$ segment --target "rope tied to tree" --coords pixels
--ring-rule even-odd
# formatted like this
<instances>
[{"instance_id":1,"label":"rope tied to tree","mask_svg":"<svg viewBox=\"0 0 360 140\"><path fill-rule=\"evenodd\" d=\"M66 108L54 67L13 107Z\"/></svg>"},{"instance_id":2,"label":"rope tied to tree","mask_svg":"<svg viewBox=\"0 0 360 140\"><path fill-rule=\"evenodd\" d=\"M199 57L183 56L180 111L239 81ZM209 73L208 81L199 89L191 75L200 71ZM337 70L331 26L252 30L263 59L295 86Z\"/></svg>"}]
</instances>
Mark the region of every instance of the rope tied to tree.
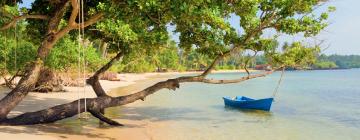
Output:
<instances>
[{"instance_id":1,"label":"rope tied to tree","mask_svg":"<svg viewBox=\"0 0 360 140\"><path fill-rule=\"evenodd\" d=\"M285 67L283 67L282 70L280 78L274 91L272 95L272 98L275 98L278 92L278 90L282 81L285 71Z\"/></svg>"},{"instance_id":2,"label":"rope tied to tree","mask_svg":"<svg viewBox=\"0 0 360 140\"><path fill-rule=\"evenodd\" d=\"M84 44L84 34L85 36L84 29L84 1L82 0L78 0L78 17L79 24L78 25L78 48L78 78L81 79L82 77L83 90L84 106L84 111L86 114L87 110L87 108L86 103L87 105L86 92L86 71L85 48L80 45ZM80 88L78 88L78 110L79 118L87 118L87 115L83 116L85 117L81 117L81 99ZM81 61L83 61L83 64L81 64ZM82 72L82 76L81 74Z\"/></svg>"}]
</instances>

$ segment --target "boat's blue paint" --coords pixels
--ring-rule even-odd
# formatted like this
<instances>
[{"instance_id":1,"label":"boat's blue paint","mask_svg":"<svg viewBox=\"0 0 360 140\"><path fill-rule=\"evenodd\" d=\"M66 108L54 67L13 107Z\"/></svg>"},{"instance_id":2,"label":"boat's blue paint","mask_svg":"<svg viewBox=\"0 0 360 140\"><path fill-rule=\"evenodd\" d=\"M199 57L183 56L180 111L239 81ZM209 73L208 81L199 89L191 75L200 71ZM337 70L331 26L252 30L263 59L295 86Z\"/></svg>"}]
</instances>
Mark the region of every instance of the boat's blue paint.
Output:
<instances>
[{"instance_id":1,"label":"boat's blue paint","mask_svg":"<svg viewBox=\"0 0 360 140\"><path fill-rule=\"evenodd\" d=\"M273 103L273 98L255 99L250 98L243 96L236 96L235 98L227 97L223 97L225 105L228 106L245 109L255 109L269 111L271 107L272 101Z\"/></svg>"}]
</instances>

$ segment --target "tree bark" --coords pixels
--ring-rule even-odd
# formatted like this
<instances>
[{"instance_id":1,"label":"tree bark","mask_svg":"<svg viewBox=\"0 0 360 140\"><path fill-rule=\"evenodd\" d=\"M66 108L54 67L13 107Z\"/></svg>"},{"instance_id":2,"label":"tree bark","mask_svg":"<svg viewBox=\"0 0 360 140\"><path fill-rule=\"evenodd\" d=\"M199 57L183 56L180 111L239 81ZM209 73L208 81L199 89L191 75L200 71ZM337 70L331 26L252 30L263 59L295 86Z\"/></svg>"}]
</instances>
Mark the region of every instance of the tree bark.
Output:
<instances>
[{"instance_id":1,"label":"tree bark","mask_svg":"<svg viewBox=\"0 0 360 140\"><path fill-rule=\"evenodd\" d=\"M93 89L97 97L101 97L108 96L102 87L99 81L99 77L105 73L114 63L122 58L124 54L124 51L121 51L105 65L97 71L95 72L93 76L88 79L87 78L87 83L92 86ZM115 125L120 126L121 124L117 122L105 117L105 108L100 108L98 112L95 112L99 114L90 113L94 116L98 118L99 118L100 121L99 124L102 125L104 121L105 122L111 125Z\"/></svg>"},{"instance_id":2,"label":"tree bark","mask_svg":"<svg viewBox=\"0 0 360 140\"><path fill-rule=\"evenodd\" d=\"M223 84L234 83L234 80L216 80L206 79L200 76L186 76L178 78L170 79L165 81L159 82L143 90L129 95L114 97L107 96L103 96L95 98L87 98L86 107L88 112L96 112L94 116L107 123L111 125L111 120L98 113L102 109L128 104L134 102L138 100L142 100L144 101L146 97L164 88L168 89L175 90L180 87L180 83L189 82L203 82L213 84ZM28 125L35 124L50 123L67 118L74 116L78 114L78 100L69 103L56 106L46 109L34 112L28 112L18 116L0 121L0 124L5 125ZM267 72L262 74L258 74L250 77L243 77L236 81L236 83L255 78L264 76L272 73ZM80 99L80 113L85 112L85 106L84 99Z\"/></svg>"},{"instance_id":3,"label":"tree bark","mask_svg":"<svg viewBox=\"0 0 360 140\"><path fill-rule=\"evenodd\" d=\"M43 65L41 60L38 60L31 65L33 66L28 67L26 71L26 75L23 77L21 79L16 87L0 101L0 107L1 105L0 112L0 120L1 120L5 119L7 115L27 94L31 89L33 89L39 75L42 65Z\"/></svg>"},{"instance_id":4,"label":"tree bark","mask_svg":"<svg viewBox=\"0 0 360 140\"><path fill-rule=\"evenodd\" d=\"M121 52L120 52L106 64L104 66L94 73L94 75L87 80L87 84L91 85L94 91L98 97L107 96L106 93L100 84L99 80L100 76L106 72L114 63L123 57L124 53L122 50Z\"/></svg>"},{"instance_id":5,"label":"tree bark","mask_svg":"<svg viewBox=\"0 0 360 140\"><path fill-rule=\"evenodd\" d=\"M6 120L8 113L20 102L25 98L29 91L34 88L34 86L38 80L41 68L43 67L43 62L45 58L58 40L60 39L70 31L77 28L79 24L83 24L82 28L84 28L95 23L103 17L103 13L96 14L83 23L76 23L75 20L78 14L78 10L79 6L76 0L71 0L72 8L73 8L69 22L69 25L58 31L58 27L63 16L65 12L69 2L69 0L60 0L56 2L57 6L54 13L50 17L48 24L47 30L47 34L37 52L37 60L31 64L25 71L25 76L23 76L16 87L8 94L4 98L0 100L0 121Z\"/></svg>"},{"instance_id":6,"label":"tree bark","mask_svg":"<svg viewBox=\"0 0 360 140\"><path fill-rule=\"evenodd\" d=\"M16 87L0 101L0 120L1 120L5 119L7 115L28 93L31 89L33 89L38 79L40 72L40 71L43 66L43 61L48 54L51 49L57 41L59 38L63 37L53 32L57 30L59 24L66 9L67 1L63 1L63 2L59 4L56 11L53 15L53 16L49 21L49 25L47 31L48 33L38 50L37 58L39 58L34 62L27 68L25 72L25 76L21 78L21 79Z\"/></svg>"},{"instance_id":7,"label":"tree bark","mask_svg":"<svg viewBox=\"0 0 360 140\"><path fill-rule=\"evenodd\" d=\"M121 124L104 116L103 114L105 113L102 112L93 110L89 110L89 111L92 115L100 120L101 120L100 123L101 125L103 121L104 122L105 122L110 125L117 126L123 126L123 124Z\"/></svg>"},{"instance_id":8,"label":"tree bark","mask_svg":"<svg viewBox=\"0 0 360 140\"><path fill-rule=\"evenodd\" d=\"M91 85L98 97L96 98L88 98L85 105L84 99L82 99L65 104L59 105L46 109L34 112L28 112L12 118L6 118L7 114L24 98L37 81L43 63L42 62L56 42L60 38L79 25L75 21L79 6L75 0L71 0L72 7L73 7L68 26L57 32L56 32L61 18L64 13L65 6L67 2L54 14L52 19L49 22L48 33L41 46L38 50L38 60L31 65L26 71L26 75L22 78L16 88L0 101L0 124L5 125L25 125L45 123L49 123L76 115L85 111L85 107L92 115L109 124L118 124L118 123L104 116L103 112L105 108L119 106L131 103L140 100L145 100L146 97L164 88L174 90L180 87L180 83L189 82L200 82L214 84L221 84L236 83L259 77L262 77L272 73L270 72L249 76L231 80L224 80L204 79L212 70L217 63L225 57L238 50L243 46L261 30L263 26L261 23L259 28L250 33L238 44L227 52L220 55L216 58L210 66L203 74L196 76L186 76L159 82L141 91L129 95L114 97L108 96L102 88L99 80L99 76L112 66L113 63L121 58L123 54L120 53L107 64L96 72L87 82ZM91 25L100 19L104 14L99 13L90 18L87 22L83 23L84 27ZM80 108L78 108L78 103L80 103Z\"/></svg>"}]
</instances>

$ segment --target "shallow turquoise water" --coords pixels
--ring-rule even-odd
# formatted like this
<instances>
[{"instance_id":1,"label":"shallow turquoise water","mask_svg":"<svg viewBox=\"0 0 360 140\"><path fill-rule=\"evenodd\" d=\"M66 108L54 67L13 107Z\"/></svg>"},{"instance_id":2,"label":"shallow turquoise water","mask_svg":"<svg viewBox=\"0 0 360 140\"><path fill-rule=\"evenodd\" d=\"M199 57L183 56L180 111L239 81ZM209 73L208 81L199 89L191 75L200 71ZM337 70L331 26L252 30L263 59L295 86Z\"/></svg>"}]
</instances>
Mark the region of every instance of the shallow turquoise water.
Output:
<instances>
[{"instance_id":1,"label":"shallow turquoise water","mask_svg":"<svg viewBox=\"0 0 360 140\"><path fill-rule=\"evenodd\" d=\"M349 70L315 71L296 71L286 72L277 96L270 112L241 110L224 107L222 96L231 96L242 95L255 98L263 98L270 97L277 83L280 73L276 73L270 76L247 81L242 83L222 85L214 85L198 83L188 83L182 84L180 89L176 91L162 90L155 95L149 96L145 102L142 102L134 107L122 107L119 112L125 111L126 112L133 111L142 115L135 117L125 115L121 118L141 120L149 120L153 122L171 121L168 126L160 131L164 138L179 139L245 139L260 140L264 139L283 140L307 140L311 139L342 140L356 140L360 139L360 69L353 69ZM240 73L211 74L212 78L230 79L240 77Z\"/></svg>"}]
</instances>

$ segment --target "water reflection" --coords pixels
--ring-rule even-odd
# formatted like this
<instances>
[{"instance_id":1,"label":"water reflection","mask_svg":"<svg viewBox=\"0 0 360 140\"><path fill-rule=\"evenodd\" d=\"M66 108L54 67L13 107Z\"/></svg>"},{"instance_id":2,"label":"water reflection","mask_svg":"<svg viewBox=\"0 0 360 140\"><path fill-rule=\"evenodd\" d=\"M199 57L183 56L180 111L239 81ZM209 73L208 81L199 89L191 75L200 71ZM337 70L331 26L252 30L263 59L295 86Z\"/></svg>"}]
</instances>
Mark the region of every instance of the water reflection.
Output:
<instances>
[{"instance_id":1,"label":"water reflection","mask_svg":"<svg viewBox=\"0 0 360 140\"><path fill-rule=\"evenodd\" d=\"M237 108L226 106L224 106L225 111L229 111L243 113L243 114L255 117L272 117L273 113L270 111L257 110L251 109L245 109Z\"/></svg>"}]
</instances>

